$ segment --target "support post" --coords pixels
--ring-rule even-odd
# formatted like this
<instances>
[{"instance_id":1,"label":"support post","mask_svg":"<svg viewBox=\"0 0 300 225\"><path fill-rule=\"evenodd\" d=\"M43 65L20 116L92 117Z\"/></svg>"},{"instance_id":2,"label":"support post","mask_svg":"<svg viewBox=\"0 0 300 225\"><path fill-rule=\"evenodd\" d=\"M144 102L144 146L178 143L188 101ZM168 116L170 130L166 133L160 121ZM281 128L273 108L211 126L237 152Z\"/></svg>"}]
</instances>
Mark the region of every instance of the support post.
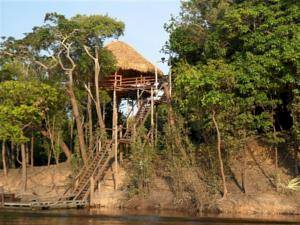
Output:
<instances>
[{"instance_id":1,"label":"support post","mask_svg":"<svg viewBox=\"0 0 300 225\"><path fill-rule=\"evenodd\" d=\"M139 109L140 105L140 92L138 88L137 93L137 106Z\"/></svg>"},{"instance_id":2,"label":"support post","mask_svg":"<svg viewBox=\"0 0 300 225\"><path fill-rule=\"evenodd\" d=\"M126 122L126 129L128 129L128 124L130 109L130 105L129 98L127 98L126 101L126 119L127 117Z\"/></svg>"},{"instance_id":3,"label":"support post","mask_svg":"<svg viewBox=\"0 0 300 225\"><path fill-rule=\"evenodd\" d=\"M122 165L123 161L123 146L125 145L120 143L119 148L120 150L119 151L120 159L119 157L120 165ZM120 139L121 140L123 136L123 129L121 128L123 128L121 124L120 127L120 133L119 131Z\"/></svg>"},{"instance_id":4,"label":"support post","mask_svg":"<svg viewBox=\"0 0 300 225\"><path fill-rule=\"evenodd\" d=\"M95 200L94 202L95 198L94 194L95 194L94 192L95 188L95 184L94 179L92 176L90 179L90 206L94 206Z\"/></svg>"},{"instance_id":5,"label":"support post","mask_svg":"<svg viewBox=\"0 0 300 225\"><path fill-rule=\"evenodd\" d=\"M158 137L158 120L157 105L155 108L155 147L157 147Z\"/></svg>"},{"instance_id":6,"label":"support post","mask_svg":"<svg viewBox=\"0 0 300 225\"><path fill-rule=\"evenodd\" d=\"M153 146L154 143L154 100L153 87L151 87L151 140Z\"/></svg>"},{"instance_id":7,"label":"support post","mask_svg":"<svg viewBox=\"0 0 300 225\"><path fill-rule=\"evenodd\" d=\"M103 107L103 113L102 111L103 117L103 121L105 125L106 110L106 105L104 102Z\"/></svg>"},{"instance_id":8,"label":"support post","mask_svg":"<svg viewBox=\"0 0 300 225\"><path fill-rule=\"evenodd\" d=\"M98 196L100 196L101 192L101 182L98 182L98 189L97 187L98 192Z\"/></svg>"},{"instance_id":9,"label":"support post","mask_svg":"<svg viewBox=\"0 0 300 225\"><path fill-rule=\"evenodd\" d=\"M118 185L118 148L118 130L117 123L118 119L117 106L116 89L116 80L115 82L113 96L113 135L114 149L115 167L114 175L115 183L115 190L117 189Z\"/></svg>"}]
</instances>

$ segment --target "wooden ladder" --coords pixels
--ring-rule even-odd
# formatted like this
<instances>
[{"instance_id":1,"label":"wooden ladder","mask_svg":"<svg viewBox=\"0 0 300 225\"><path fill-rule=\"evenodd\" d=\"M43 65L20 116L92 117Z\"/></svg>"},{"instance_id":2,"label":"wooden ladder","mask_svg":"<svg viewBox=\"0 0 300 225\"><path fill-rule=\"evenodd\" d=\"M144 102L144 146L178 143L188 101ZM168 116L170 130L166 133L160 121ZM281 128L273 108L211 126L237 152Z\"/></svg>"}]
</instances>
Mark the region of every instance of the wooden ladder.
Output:
<instances>
[{"instance_id":1,"label":"wooden ladder","mask_svg":"<svg viewBox=\"0 0 300 225\"><path fill-rule=\"evenodd\" d=\"M74 201L82 200L86 201L91 191L90 180L92 178L94 178L94 182L96 183L101 180L104 176L110 164L110 162L114 157L113 145L113 141L111 140L106 142L99 152L96 145L93 150L89 155L87 162L81 170L75 179L76 180L76 184L71 196L75 196L71 199ZM145 121L151 110L151 99L148 98L147 100L143 101L134 117L135 128L137 128L144 124ZM131 141L132 133L132 128L128 128L121 139ZM163 95L155 99L154 104L158 104L165 100ZM150 132L146 135L149 136Z\"/></svg>"},{"instance_id":2,"label":"wooden ladder","mask_svg":"<svg viewBox=\"0 0 300 225\"><path fill-rule=\"evenodd\" d=\"M76 183L75 188L73 191L74 201L79 200L87 200L91 190L90 189L90 179L93 178L95 182L97 182L103 178L107 169L108 169L109 165L109 163L113 158L114 157L112 149L112 142L111 140L106 142L105 146L103 147L101 151L100 151L96 148L94 149L92 153L90 153L88 160L85 166L84 166L79 174L76 179Z\"/></svg>"},{"instance_id":3,"label":"wooden ladder","mask_svg":"<svg viewBox=\"0 0 300 225\"><path fill-rule=\"evenodd\" d=\"M137 112L135 116L134 117L134 124L135 128L137 128L144 124L145 121L150 112L151 108L151 101L149 100L145 100L147 101L142 102L141 106L139 107ZM132 140L131 139L133 130L133 126L131 127L126 129L126 130L122 138L122 139L124 142Z\"/></svg>"}]
</instances>

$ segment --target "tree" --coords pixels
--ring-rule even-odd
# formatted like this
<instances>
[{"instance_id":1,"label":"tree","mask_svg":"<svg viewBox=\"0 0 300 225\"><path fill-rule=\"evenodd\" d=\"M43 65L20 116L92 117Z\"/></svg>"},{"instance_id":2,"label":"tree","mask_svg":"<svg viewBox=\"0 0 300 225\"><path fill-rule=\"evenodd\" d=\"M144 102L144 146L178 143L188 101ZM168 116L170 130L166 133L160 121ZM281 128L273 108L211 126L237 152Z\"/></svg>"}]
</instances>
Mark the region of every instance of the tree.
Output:
<instances>
[{"instance_id":1,"label":"tree","mask_svg":"<svg viewBox=\"0 0 300 225\"><path fill-rule=\"evenodd\" d=\"M205 50L205 46L206 40L211 30L215 28L217 21L223 17L227 9L235 0L191 0L189 1L183 1L181 6L181 10L179 16L175 17L173 16L169 22L165 26L166 31L170 33L170 37L164 49L169 53L175 53L175 59L184 59L189 63L194 65L201 61L205 61L207 59L203 53ZM178 61L173 59L174 62Z\"/></svg>"},{"instance_id":2,"label":"tree","mask_svg":"<svg viewBox=\"0 0 300 225\"><path fill-rule=\"evenodd\" d=\"M181 65L176 72L181 75L176 78L176 84L178 89L183 90L186 99L185 103L187 107L199 107L202 112L205 112L206 116L211 118L212 124L216 132L216 143L219 163L221 178L222 176L223 190L223 197L227 197L227 190L226 181L222 156L221 144L222 140L220 128L219 124L220 122L218 118L222 118L228 109L234 106L233 97L233 91L235 83L235 74L231 67L222 61L218 61L212 60L206 65L200 65L197 67L191 67L187 65ZM226 121L222 121L222 123L226 123Z\"/></svg>"},{"instance_id":3,"label":"tree","mask_svg":"<svg viewBox=\"0 0 300 225\"><path fill-rule=\"evenodd\" d=\"M297 115L292 113L297 111L296 102L299 86L299 37L300 31L299 22L299 5L294 1L214 1L192 0L183 3L179 17L172 19L166 28L170 35L170 39L166 46L167 52L171 52L176 59L172 60L175 79L175 100L180 112L188 118L190 126L197 129L199 135L197 142L208 144L210 139L210 129L207 129L207 121L209 117L214 119L213 123L220 136L229 137L239 143L243 140L244 150L247 139L252 135L258 135L268 141L277 154L278 145L283 141L282 135L285 130L295 129ZM222 70L226 81L221 83L222 79L218 74L222 74ZM275 162L276 169L278 162L276 153ZM199 92L200 87L207 87ZM285 115L284 120L278 115ZM226 111L230 105L230 113ZM233 82L229 82L233 77ZM209 73L210 75L202 76Z\"/></svg>"},{"instance_id":4,"label":"tree","mask_svg":"<svg viewBox=\"0 0 300 225\"><path fill-rule=\"evenodd\" d=\"M104 40L108 38L116 38L123 34L124 24L107 16L93 15L92 16L78 15L68 19L64 16L56 13L49 13L45 15L44 25L35 28L22 39L18 40L6 41L2 52L23 62L29 63L29 66L35 69L36 74L43 79L52 82L63 82L66 84L65 89L70 101L72 113L75 119L76 123L78 141L81 153L84 163L87 163L87 154L83 128L82 124L83 120L81 103L82 99L78 99L80 91L84 90L85 82L90 82L90 76L93 66L89 57L86 53L90 54L88 50L95 53L95 57L97 57L97 63L94 62L96 107L99 123L103 129L104 125L101 113L98 83L100 77L102 78L114 69L114 60L103 47ZM102 73L100 74L100 67Z\"/></svg>"},{"instance_id":5,"label":"tree","mask_svg":"<svg viewBox=\"0 0 300 225\"><path fill-rule=\"evenodd\" d=\"M22 166L22 175L23 191L26 191L27 176L26 167L26 156L24 143L29 141L28 133L35 127L40 127L47 113L52 106L56 104L58 97L56 90L48 85L32 81L6 81L1 83L0 84L0 139L4 142L9 141L21 144Z\"/></svg>"}]
</instances>

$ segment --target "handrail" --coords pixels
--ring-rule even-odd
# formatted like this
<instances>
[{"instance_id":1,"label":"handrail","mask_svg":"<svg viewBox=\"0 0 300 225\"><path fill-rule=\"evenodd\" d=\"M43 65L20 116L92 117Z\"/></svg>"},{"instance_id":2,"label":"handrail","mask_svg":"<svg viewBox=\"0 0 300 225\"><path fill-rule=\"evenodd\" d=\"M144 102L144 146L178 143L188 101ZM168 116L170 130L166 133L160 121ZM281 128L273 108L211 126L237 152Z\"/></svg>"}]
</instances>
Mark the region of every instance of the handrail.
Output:
<instances>
[{"instance_id":1,"label":"handrail","mask_svg":"<svg viewBox=\"0 0 300 225\"><path fill-rule=\"evenodd\" d=\"M150 104L151 100L152 99L147 98L149 99L144 100L140 108L138 109L137 113L138 115L139 110L145 106L145 104ZM161 83L159 90L158 88L155 94L154 98L160 97L160 100L164 94L162 96L158 96L158 93L163 90L163 86ZM127 121L128 118L134 108L133 106L130 111L126 117L126 119L123 123L122 126L123 128L125 125L125 121ZM125 134L124 132L123 138L126 137L127 131L129 129L126 129ZM141 121L135 121L136 125L137 124ZM138 104L137 103L137 101L136 101L134 105Z\"/></svg>"}]
</instances>

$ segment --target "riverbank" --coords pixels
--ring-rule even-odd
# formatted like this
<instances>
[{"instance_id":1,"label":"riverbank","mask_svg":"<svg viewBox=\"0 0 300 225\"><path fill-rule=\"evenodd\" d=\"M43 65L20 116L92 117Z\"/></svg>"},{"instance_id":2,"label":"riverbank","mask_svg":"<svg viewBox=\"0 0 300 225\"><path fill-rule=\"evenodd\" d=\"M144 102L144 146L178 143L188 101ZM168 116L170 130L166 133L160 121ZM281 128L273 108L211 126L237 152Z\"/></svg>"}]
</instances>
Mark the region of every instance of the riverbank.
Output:
<instances>
[{"instance_id":1,"label":"riverbank","mask_svg":"<svg viewBox=\"0 0 300 225\"><path fill-rule=\"evenodd\" d=\"M199 182L195 174L187 172L183 172L182 176L178 176L177 182L185 184L179 195L174 190L174 183L170 183L166 174L158 168L155 175L152 179L152 185L147 194L143 195L133 195L128 187L130 172L129 166L130 162L125 160L119 169L118 174L118 187L115 191L113 164L109 170L93 195L91 206L95 208L108 209L150 210L159 211L179 211L194 214L199 214L203 212L210 213L245 215L300 215L300 192L293 191L286 188L287 183L292 177L287 169L283 166L279 167L278 172L278 176L280 180L277 190L274 184L274 165L271 157L269 153L264 147L256 146L254 142L252 146L255 151L247 153L245 170L247 175L245 183L246 193L241 190L241 177L243 164L238 155L230 159L230 171L226 171L229 195L223 200L220 193L210 194L209 188L205 182ZM70 165L66 163L56 165L28 168L28 173L27 190L25 194L21 190L21 169L10 169L7 178L0 179L0 186L3 186L6 192L14 193L24 201L54 198L62 195L64 191L70 184L72 171ZM201 208L195 204L195 200L202 199Z\"/></svg>"}]
</instances>

